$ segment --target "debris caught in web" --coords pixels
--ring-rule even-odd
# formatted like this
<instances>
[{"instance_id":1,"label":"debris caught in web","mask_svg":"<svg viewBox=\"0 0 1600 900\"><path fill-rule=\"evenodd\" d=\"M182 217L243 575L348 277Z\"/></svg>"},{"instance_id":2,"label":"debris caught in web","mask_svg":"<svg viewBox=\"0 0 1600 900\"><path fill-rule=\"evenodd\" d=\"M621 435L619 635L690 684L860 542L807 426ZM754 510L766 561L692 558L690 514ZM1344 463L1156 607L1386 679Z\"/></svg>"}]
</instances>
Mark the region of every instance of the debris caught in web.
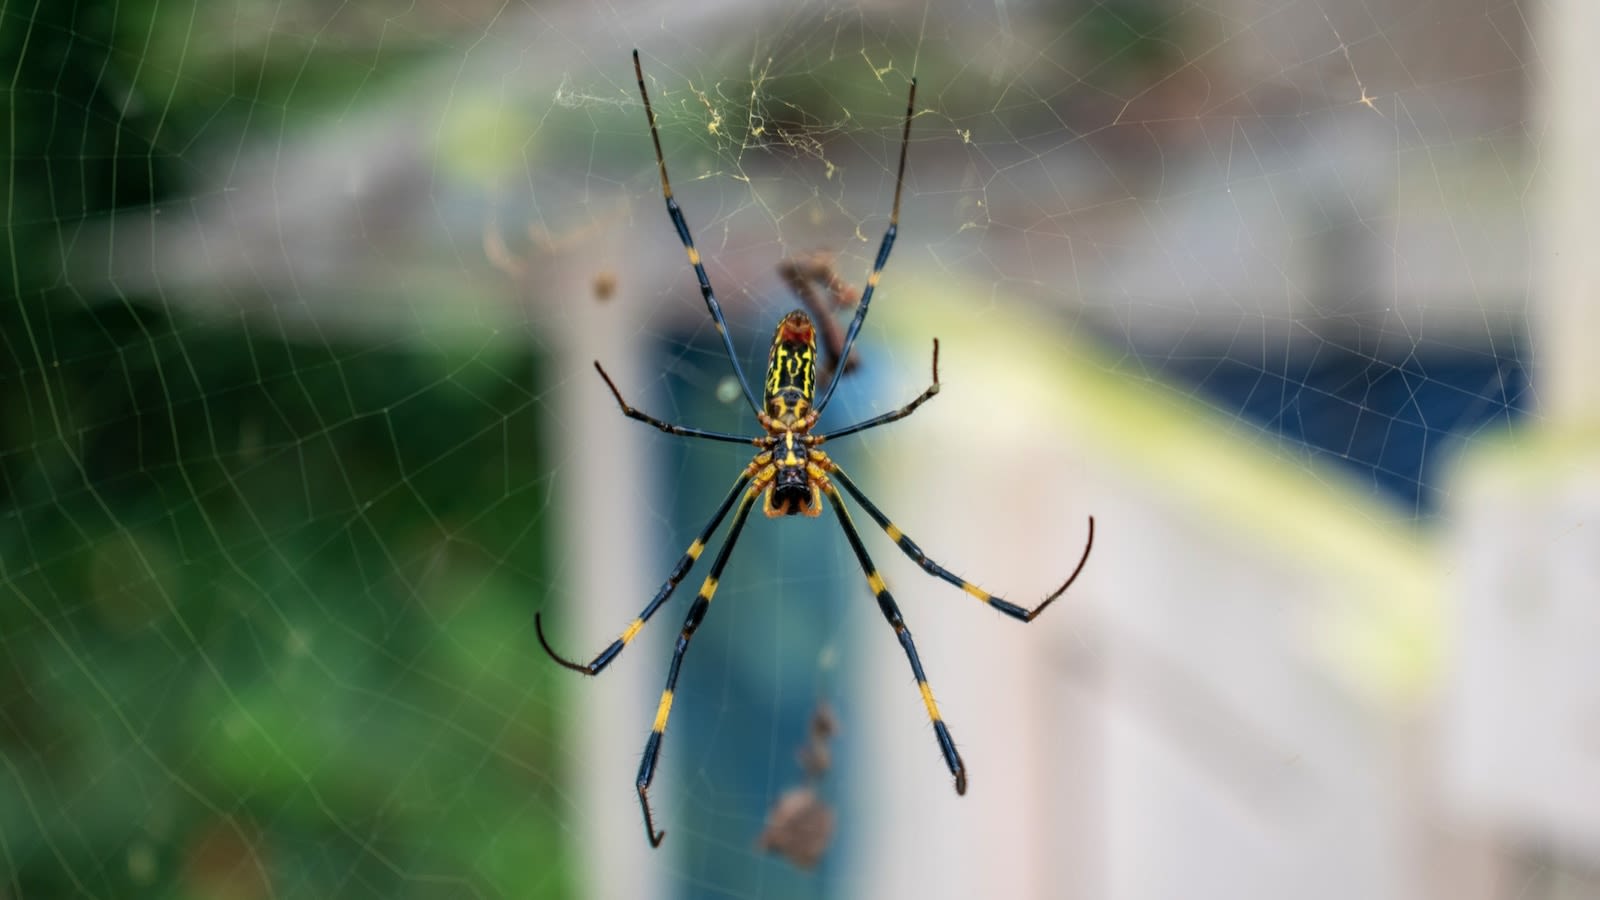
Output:
<instances>
[{"instance_id":1,"label":"debris caught in web","mask_svg":"<svg viewBox=\"0 0 1600 900\"><path fill-rule=\"evenodd\" d=\"M838 369L844 334L835 314L839 310L853 307L860 302L861 292L844 281L834 269L832 256L823 250L784 259L778 265L779 274L799 298L820 331L826 353L822 378L831 378ZM849 359L845 361L842 371L848 373L859 364L858 354L853 348ZM819 286L828 292L827 304L817 291Z\"/></svg>"},{"instance_id":2,"label":"debris caught in web","mask_svg":"<svg viewBox=\"0 0 1600 900\"><path fill-rule=\"evenodd\" d=\"M831 767L832 755L829 741L838 731L837 719L829 704L819 701L811 720L807 742L796 751L796 760L805 774L804 782L785 791L769 811L764 829L757 842L760 849L782 856L798 867L809 870L815 868L830 845L836 824L836 813L820 796L818 784Z\"/></svg>"}]
</instances>

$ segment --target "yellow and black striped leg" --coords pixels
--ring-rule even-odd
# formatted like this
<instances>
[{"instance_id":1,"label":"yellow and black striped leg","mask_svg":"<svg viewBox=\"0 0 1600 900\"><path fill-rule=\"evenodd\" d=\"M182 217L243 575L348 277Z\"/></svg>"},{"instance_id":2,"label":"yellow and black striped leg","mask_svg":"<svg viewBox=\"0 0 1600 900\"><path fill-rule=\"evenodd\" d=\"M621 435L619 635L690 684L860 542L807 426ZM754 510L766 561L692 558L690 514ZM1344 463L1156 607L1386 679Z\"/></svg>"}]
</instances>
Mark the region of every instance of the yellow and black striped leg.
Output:
<instances>
[{"instance_id":1,"label":"yellow and black striped leg","mask_svg":"<svg viewBox=\"0 0 1600 900\"><path fill-rule=\"evenodd\" d=\"M954 778L956 793L963 795L967 787L966 770L947 727L943 721L924 672L911 635L893 598L867 552L837 489L830 482L823 485L832 503L838 520L865 574L883 615L893 629L907 656L946 763Z\"/></svg>"},{"instance_id":2,"label":"yellow and black striped leg","mask_svg":"<svg viewBox=\"0 0 1600 900\"><path fill-rule=\"evenodd\" d=\"M830 440L847 436L899 420L911 415L916 409L939 392L938 362L939 346L938 339L934 337L932 359L932 383L923 393L901 408L852 425L832 434L818 435L810 441L813 446Z\"/></svg>"},{"instance_id":3,"label":"yellow and black striped leg","mask_svg":"<svg viewBox=\"0 0 1600 900\"><path fill-rule=\"evenodd\" d=\"M635 48L633 58L639 88L646 111L658 164L658 168L664 199L671 219L697 277L702 295L724 345L730 361L746 397L754 411L761 412L762 407L750 387L737 355L723 315L683 214L672 193L654 115L644 81L639 53Z\"/></svg>"},{"instance_id":4,"label":"yellow and black striped leg","mask_svg":"<svg viewBox=\"0 0 1600 900\"><path fill-rule=\"evenodd\" d=\"M954 585L988 605L1013 618L1025 622L1030 622L1069 588L1084 568L1093 545L1094 535L1094 518L1090 516L1088 522L1088 537L1081 557L1068 579L1034 608L1028 609L1011 603L990 593L943 568L932 560L877 507L836 464L830 464L829 473L840 483L908 557L918 564L923 570Z\"/></svg>"},{"instance_id":5,"label":"yellow and black striped leg","mask_svg":"<svg viewBox=\"0 0 1600 900\"><path fill-rule=\"evenodd\" d=\"M763 437L750 437L683 426L661 420L629 405L625 400L617 387L597 360L594 366L614 396L625 416L648 424L672 435L706 439L717 441L750 445L761 445Z\"/></svg>"},{"instance_id":6,"label":"yellow and black striped leg","mask_svg":"<svg viewBox=\"0 0 1600 900\"><path fill-rule=\"evenodd\" d=\"M541 644L549 656L562 666L587 675L596 675L606 668L672 594L675 588L687 574L701 554L707 541L750 481L761 462L767 457L763 454L740 476L713 515L674 567L666 580L646 607L611 644L586 665L569 661L554 651L543 634L540 615L535 616L536 633Z\"/></svg>"},{"instance_id":7,"label":"yellow and black striped leg","mask_svg":"<svg viewBox=\"0 0 1600 900\"><path fill-rule=\"evenodd\" d=\"M873 294L896 239L908 145L917 83L913 77L910 86L896 181L896 187L889 224L883 238L873 267L867 279L855 314L848 328L838 359L848 360L851 350L867 314ZM822 396L814 407L819 413L825 409L841 379L836 375L830 381Z\"/></svg>"},{"instance_id":8,"label":"yellow and black striped leg","mask_svg":"<svg viewBox=\"0 0 1600 900\"><path fill-rule=\"evenodd\" d=\"M759 481L757 486L748 489L733 518L730 529L709 573L688 613L673 653L665 686L659 702L651 733L647 740L636 783L648 837L653 847L659 846L665 832L656 832L647 795L658 759L663 734L666 727L683 658L693 635L701 623L717 588L719 579L761 489Z\"/></svg>"}]
</instances>

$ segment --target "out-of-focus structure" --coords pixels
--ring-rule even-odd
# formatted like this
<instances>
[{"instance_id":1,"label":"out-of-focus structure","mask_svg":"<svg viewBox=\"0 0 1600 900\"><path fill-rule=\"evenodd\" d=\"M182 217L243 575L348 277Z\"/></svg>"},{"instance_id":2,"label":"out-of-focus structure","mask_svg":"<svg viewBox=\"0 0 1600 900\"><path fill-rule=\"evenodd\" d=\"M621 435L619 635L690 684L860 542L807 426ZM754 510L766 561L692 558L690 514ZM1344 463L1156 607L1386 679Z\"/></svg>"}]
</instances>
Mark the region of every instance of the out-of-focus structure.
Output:
<instances>
[{"instance_id":1,"label":"out-of-focus structure","mask_svg":"<svg viewBox=\"0 0 1600 900\"><path fill-rule=\"evenodd\" d=\"M862 481L922 548L1019 604L1060 582L1095 515L1099 541L1081 582L1040 621L1024 627L927 578L875 534L871 548L904 607L973 781L958 801L940 767L904 663L862 590L848 689L859 698L838 749L851 791L836 828L840 863L820 876L847 896L1157 898L1576 898L1600 892L1600 543L1600 413L1591 347L1599 332L1593 85L1600 83L1600 11L1578 0L1519 10L1458 1L1361 3L1359 12L1311 3L1222 0L1194 13L1198 46L1146 89L1074 93L1077 108L1052 108L1053 91L1082 85L1030 33L1071 34L1044 9L1017 10L992 41L962 45L962 11L948 11L946 56L979 60L944 82L927 67L901 240L871 318L875 402L887 410L920 390L928 337L943 338L944 392L924 412L877 434L861 455ZM706 334L688 270L655 195L626 46L660 34L573 8L561 20L498 24L499 66L452 70L426 128L415 126L414 97L301 143L284 139L260 183L233 185L159 221L115 223L109 280L159 284L175 302L213 303L218 282L247 281L260 297L313 276L367 287L346 293L376 310L278 306L273 315L381 329L386 316L448 328L458 311L372 289L372 274L396 263L386 240L449 245L433 277L408 280L532 332L553 352L564 557L561 634L586 642L623 626L663 576L660 501L638 502L665 475L587 370L597 356L644 409L663 380L649 360ZM628 668L579 686L567 823L595 896L663 897L719 887L710 853L754 854L752 847L695 844L693 863L676 856L673 818L716 789L718 772L674 767L702 737L673 733L659 795L669 837L659 852L645 845L630 780L660 684L666 641L639 641ZM1264 382L1321 353L1404 368L1434 346L1483 356L1497 380L1469 398L1506 410L1494 437L1424 422L1408 496L1373 488L1409 420L1348 395L1353 414L1390 416L1368 476L1345 464L1365 451L1278 442L1285 427L1202 402L1211 372L1237 365ZM729 177L722 134L664 127L678 191L730 309L777 285L776 260L857 226L875 240L884 205L850 197L851 218L775 213L812 207L753 154ZM759 11L684 10L651 56L663 117L716 116L691 55L747 32ZM877 174L913 52L886 53L881 117L851 102L872 140L837 150L847 169ZM1037 138L1004 133L1002 115L964 116L958 77L1008 82L1050 123ZM535 151L502 159L478 148L435 166L456 137L530 123ZM629 130L587 135L592 151L538 117L578 107ZM457 200L448 179L469 181L490 170L510 209ZM498 111L533 102L474 87L540 84L542 108L498 122ZM1533 402L1515 401L1507 369L1531 348ZM981 213L944 196L977 181ZM530 220L543 230L513 249L500 238ZM678 628L677 606L650 625L656 638ZM855 585L847 556L823 560ZM613 161L628 190L603 184ZM748 803L756 824L771 796ZM702 503L687 487L671 503Z\"/></svg>"}]
</instances>

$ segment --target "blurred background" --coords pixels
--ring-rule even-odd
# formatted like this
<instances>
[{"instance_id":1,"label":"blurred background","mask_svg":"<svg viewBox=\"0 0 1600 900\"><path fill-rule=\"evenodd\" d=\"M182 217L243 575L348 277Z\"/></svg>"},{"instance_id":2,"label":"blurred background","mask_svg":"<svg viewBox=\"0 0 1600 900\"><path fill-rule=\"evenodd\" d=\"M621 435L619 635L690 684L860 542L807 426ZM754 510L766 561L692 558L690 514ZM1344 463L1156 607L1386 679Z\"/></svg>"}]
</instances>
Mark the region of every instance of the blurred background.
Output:
<instances>
[{"instance_id":1,"label":"blurred background","mask_svg":"<svg viewBox=\"0 0 1600 900\"><path fill-rule=\"evenodd\" d=\"M1600 326L1593 85L1600 82L1600 11L1580 0L1251 0L1024 3L677 3L88 0L0 6L5 205L0 361L0 897L538 897L1593 898L1600 887L1600 391L1589 355ZM633 780L696 573L608 671L586 680L545 657L532 622L569 658L591 659L643 608L748 457L740 447L672 438L623 418L590 365L599 358L633 405L684 424L743 433L755 427L666 214L628 52L640 48L674 184L753 379L778 316L797 305L777 266L820 250L859 288L887 224L908 82L919 79L899 240L825 430L898 407L926 386L931 338L941 338L942 394L909 419L829 446L871 497L938 562L1030 607L1067 577L1096 522L1095 550L1076 585L1034 624L1012 622L919 570L857 510L855 519L903 610L972 782L955 796L904 658L833 518L750 522L685 663L652 797L663 847L644 841ZM808 833L787 797L831 824Z\"/></svg>"}]
</instances>

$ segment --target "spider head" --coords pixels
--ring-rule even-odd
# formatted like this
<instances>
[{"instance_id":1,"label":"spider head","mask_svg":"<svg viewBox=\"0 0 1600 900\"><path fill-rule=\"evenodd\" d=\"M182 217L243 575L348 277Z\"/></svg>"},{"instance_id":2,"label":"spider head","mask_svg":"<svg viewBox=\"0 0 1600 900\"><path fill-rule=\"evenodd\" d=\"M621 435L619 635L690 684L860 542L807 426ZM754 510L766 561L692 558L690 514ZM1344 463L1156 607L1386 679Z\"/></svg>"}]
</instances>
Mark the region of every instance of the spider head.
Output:
<instances>
[{"instance_id":1,"label":"spider head","mask_svg":"<svg viewBox=\"0 0 1600 900\"><path fill-rule=\"evenodd\" d=\"M767 413L785 425L792 425L804 416L812 402L815 386L816 334L812 321L804 311L795 310L782 318L778 324L770 349L764 400Z\"/></svg>"}]
</instances>

